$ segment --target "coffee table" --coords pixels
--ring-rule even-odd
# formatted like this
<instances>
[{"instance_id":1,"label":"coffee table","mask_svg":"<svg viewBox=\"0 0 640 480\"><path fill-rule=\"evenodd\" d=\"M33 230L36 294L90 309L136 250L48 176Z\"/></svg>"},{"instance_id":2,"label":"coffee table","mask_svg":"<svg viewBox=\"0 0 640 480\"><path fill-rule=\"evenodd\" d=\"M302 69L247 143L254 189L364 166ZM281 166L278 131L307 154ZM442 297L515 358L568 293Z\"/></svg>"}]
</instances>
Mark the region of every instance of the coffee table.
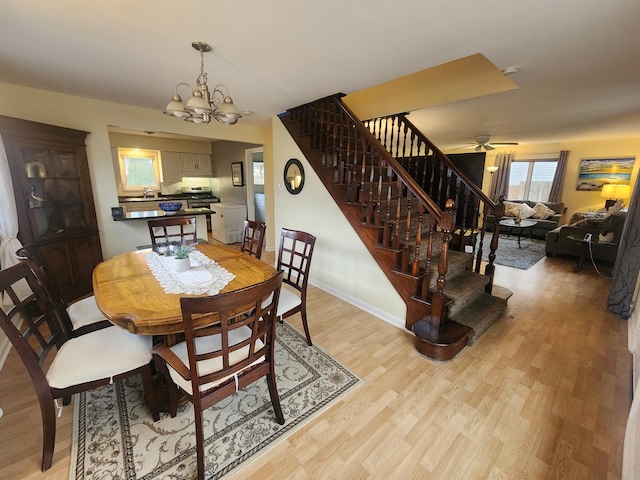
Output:
<instances>
[{"instance_id":1,"label":"coffee table","mask_svg":"<svg viewBox=\"0 0 640 480\"><path fill-rule=\"evenodd\" d=\"M521 248L521 237L526 229L529 229L527 237L531 236L532 227L537 224L537 221L529 220L521 220L518 224L512 219L504 219L499 222L500 225L510 227L512 232L518 235L517 236L518 247Z\"/></svg>"}]
</instances>

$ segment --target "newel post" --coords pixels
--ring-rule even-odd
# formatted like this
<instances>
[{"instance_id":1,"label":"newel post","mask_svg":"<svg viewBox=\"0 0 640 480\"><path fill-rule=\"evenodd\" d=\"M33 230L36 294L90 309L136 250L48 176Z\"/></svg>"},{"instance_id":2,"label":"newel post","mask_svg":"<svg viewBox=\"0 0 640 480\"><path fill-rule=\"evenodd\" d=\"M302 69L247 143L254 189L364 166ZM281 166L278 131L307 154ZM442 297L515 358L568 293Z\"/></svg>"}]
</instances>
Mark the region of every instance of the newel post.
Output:
<instances>
[{"instance_id":1,"label":"newel post","mask_svg":"<svg viewBox=\"0 0 640 480\"><path fill-rule=\"evenodd\" d=\"M439 332L441 324L446 318L446 309L448 304L443 291L446 285L446 274L448 270L448 258L449 244L451 240L451 234L455 226L455 203L453 199L447 199L444 212L441 219L440 226L442 233L442 246L439 259L438 268L438 277L436 283L437 289L434 293L432 299L431 326Z\"/></svg>"}]
</instances>

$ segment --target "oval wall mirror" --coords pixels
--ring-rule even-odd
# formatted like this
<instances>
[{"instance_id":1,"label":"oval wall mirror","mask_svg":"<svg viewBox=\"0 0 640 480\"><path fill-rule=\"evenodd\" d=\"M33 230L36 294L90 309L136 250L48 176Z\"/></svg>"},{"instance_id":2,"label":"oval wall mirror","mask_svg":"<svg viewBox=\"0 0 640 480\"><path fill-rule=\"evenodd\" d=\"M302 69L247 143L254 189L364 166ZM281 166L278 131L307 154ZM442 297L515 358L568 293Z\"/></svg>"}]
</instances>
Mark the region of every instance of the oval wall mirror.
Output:
<instances>
[{"instance_id":1,"label":"oval wall mirror","mask_svg":"<svg viewBox=\"0 0 640 480\"><path fill-rule=\"evenodd\" d=\"M284 169L284 179L285 185L289 193L294 194L299 194L303 187L305 179L303 166L299 160L293 158L288 160Z\"/></svg>"}]
</instances>

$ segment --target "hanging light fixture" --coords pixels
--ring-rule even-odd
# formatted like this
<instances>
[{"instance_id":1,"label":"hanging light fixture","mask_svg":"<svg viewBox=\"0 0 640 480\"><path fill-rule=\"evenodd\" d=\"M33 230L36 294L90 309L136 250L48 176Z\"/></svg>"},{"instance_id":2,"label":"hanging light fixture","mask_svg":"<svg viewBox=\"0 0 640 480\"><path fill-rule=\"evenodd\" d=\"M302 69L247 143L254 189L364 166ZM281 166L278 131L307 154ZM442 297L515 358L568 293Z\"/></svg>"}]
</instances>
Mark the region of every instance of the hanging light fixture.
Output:
<instances>
[{"instance_id":1,"label":"hanging light fixture","mask_svg":"<svg viewBox=\"0 0 640 480\"><path fill-rule=\"evenodd\" d=\"M196 80L196 89L185 83L180 83L176 85L174 94L171 101L166 108L164 114L180 118L193 123L210 123L212 118L226 125L234 125L242 115L233 102L225 85L218 83L210 93L207 83L207 74L204 70L203 54L212 50L208 44L201 42L193 42L192 47L200 52L201 60L200 73ZM177 90L180 86L186 86L193 92L185 106Z\"/></svg>"}]
</instances>

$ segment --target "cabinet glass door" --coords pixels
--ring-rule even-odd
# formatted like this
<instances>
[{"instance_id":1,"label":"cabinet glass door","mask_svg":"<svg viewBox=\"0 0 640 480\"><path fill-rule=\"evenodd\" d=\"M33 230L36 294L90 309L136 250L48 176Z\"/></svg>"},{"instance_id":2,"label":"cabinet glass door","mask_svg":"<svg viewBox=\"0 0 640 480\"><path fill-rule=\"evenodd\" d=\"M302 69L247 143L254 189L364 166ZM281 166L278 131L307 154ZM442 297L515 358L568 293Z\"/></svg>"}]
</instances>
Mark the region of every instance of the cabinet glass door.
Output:
<instances>
[{"instance_id":1,"label":"cabinet glass door","mask_svg":"<svg viewBox=\"0 0 640 480\"><path fill-rule=\"evenodd\" d=\"M86 228L87 224L80 180L75 152L28 148L22 149L24 164L24 172L26 179L28 199L27 203L34 232L38 239L48 236Z\"/></svg>"}]
</instances>

